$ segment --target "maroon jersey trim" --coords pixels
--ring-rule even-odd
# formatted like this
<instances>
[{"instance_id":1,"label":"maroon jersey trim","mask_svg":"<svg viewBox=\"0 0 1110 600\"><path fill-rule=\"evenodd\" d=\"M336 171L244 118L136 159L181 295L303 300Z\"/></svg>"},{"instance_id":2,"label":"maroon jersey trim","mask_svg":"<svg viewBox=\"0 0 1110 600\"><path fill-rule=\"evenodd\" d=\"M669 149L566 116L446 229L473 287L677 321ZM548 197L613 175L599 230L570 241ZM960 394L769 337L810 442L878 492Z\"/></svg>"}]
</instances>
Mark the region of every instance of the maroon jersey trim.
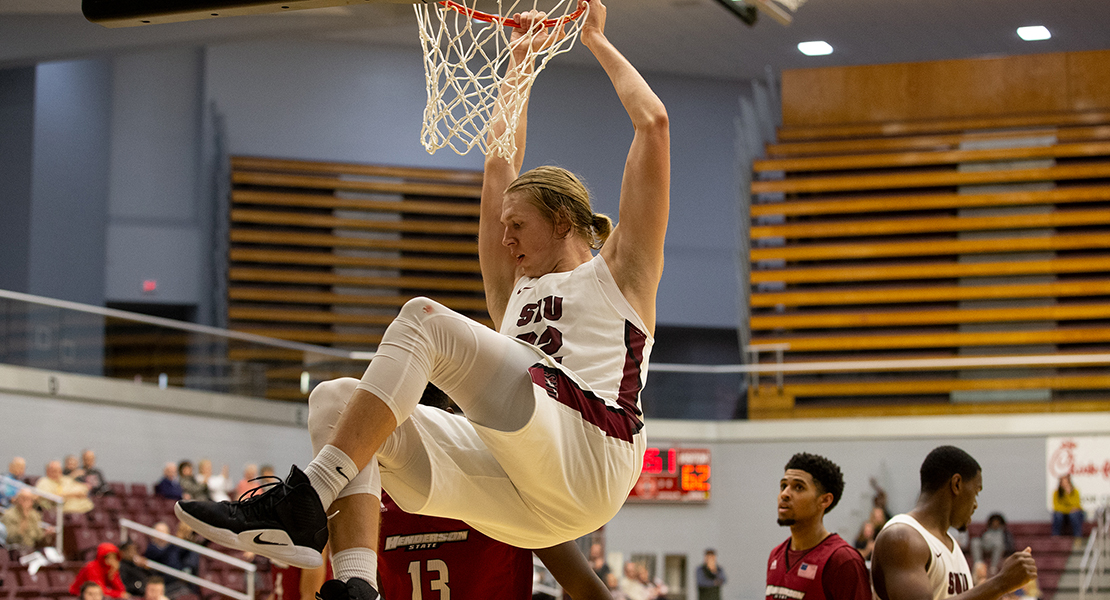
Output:
<instances>
[{"instance_id":1,"label":"maroon jersey trim","mask_svg":"<svg viewBox=\"0 0 1110 600\"><path fill-rule=\"evenodd\" d=\"M634 413L623 408L611 407L593 393L582 389L562 371L542 364L537 364L529 369L531 378L534 384L545 389L550 397L579 413L585 421L599 427L608 437L613 437L631 443L634 435L642 429L643 424Z\"/></svg>"}]
</instances>

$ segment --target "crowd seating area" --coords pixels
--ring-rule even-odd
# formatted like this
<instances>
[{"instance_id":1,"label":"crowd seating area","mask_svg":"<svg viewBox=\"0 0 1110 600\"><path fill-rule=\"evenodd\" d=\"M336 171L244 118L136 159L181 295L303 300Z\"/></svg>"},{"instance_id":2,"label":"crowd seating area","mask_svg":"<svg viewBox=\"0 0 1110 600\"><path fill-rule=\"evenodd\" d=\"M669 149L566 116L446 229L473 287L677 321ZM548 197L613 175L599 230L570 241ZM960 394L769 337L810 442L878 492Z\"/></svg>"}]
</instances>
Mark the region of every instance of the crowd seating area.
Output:
<instances>
[{"instance_id":1,"label":"crowd seating area","mask_svg":"<svg viewBox=\"0 0 1110 600\"><path fill-rule=\"evenodd\" d=\"M175 501L153 495L147 484L111 482L112 493L95 499L95 508L86 514L65 514L63 525L63 563L46 565L33 574L19 560L28 550L0 549L0 600L72 600L69 589L80 568L95 556L99 543L109 542L118 546L124 541L118 520L125 518L149 526L164 521L173 532L178 527L173 508ZM246 591L245 571L225 563L201 555L197 576L240 592ZM260 600L268 597L272 591L269 560L255 556L254 563L258 569L255 575L255 597ZM215 600L224 596L205 589L196 589L197 593L174 596L172 600ZM135 543L141 556L150 541L141 533L129 531L126 538ZM204 543L208 548L239 558L240 553L209 543ZM53 522L53 513L47 511L43 521Z\"/></svg>"},{"instance_id":2,"label":"crowd seating area","mask_svg":"<svg viewBox=\"0 0 1110 600\"><path fill-rule=\"evenodd\" d=\"M1033 115L782 128L779 143L768 145L768 157L753 164L751 223L751 344L784 347L787 362L1100 353L1110 344L1110 211L1110 111L1088 111ZM1103 366L1065 366L1054 368L927 370L891 373L787 374L783 388L769 393L790 397L793 411L768 416L833 417L849 406L854 414L929 414L957 412L1097 410L1110 395L1110 381Z\"/></svg>"},{"instance_id":3,"label":"crowd seating area","mask_svg":"<svg viewBox=\"0 0 1110 600\"><path fill-rule=\"evenodd\" d=\"M1073 556L1081 551L1082 545L1077 546L1074 538L1066 536L1051 536L1051 523L1047 522L1025 522L1009 523L1007 526L1013 536L1015 545L1018 550L1029 547L1036 561L1038 572L1038 585L1043 595L1041 600L1053 600L1057 595L1078 594L1078 589L1073 586L1063 585L1063 577ZM980 536L986 528L986 522L972 523L967 530L972 538ZM1092 524L1087 523L1084 534L1089 534ZM964 548L970 565L971 559L969 548Z\"/></svg>"}]
</instances>

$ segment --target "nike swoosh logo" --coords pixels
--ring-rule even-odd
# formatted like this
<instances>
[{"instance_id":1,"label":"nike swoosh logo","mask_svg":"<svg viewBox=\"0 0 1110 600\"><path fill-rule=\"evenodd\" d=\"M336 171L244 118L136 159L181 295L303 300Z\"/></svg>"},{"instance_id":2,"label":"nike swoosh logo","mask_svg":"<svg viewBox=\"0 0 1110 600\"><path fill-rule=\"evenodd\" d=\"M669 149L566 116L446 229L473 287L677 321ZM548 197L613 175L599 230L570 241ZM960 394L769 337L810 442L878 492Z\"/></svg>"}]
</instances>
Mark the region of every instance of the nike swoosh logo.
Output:
<instances>
[{"instance_id":1,"label":"nike swoosh logo","mask_svg":"<svg viewBox=\"0 0 1110 600\"><path fill-rule=\"evenodd\" d=\"M287 546L283 543L277 542L273 542L267 541L262 539L262 534L260 533L253 538L254 543L261 545Z\"/></svg>"},{"instance_id":2,"label":"nike swoosh logo","mask_svg":"<svg viewBox=\"0 0 1110 600\"><path fill-rule=\"evenodd\" d=\"M943 555L941 553L937 553L936 556L938 558L939 558Z\"/></svg>"},{"instance_id":3,"label":"nike swoosh logo","mask_svg":"<svg viewBox=\"0 0 1110 600\"><path fill-rule=\"evenodd\" d=\"M338 473L342 476L349 482L350 482L350 480L348 476L344 473L341 466L336 466L336 469Z\"/></svg>"},{"instance_id":4,"label":"nike swoosh logo","mask_svg":"<svg viewBox=\"0 0 1110 600\"><path fill-rule=\"evenodd\" d=\"M524 291L526 290L533 289L533 286L525 286L516 292L517 294L518 295Z\"/></svg>"}]
</instances>

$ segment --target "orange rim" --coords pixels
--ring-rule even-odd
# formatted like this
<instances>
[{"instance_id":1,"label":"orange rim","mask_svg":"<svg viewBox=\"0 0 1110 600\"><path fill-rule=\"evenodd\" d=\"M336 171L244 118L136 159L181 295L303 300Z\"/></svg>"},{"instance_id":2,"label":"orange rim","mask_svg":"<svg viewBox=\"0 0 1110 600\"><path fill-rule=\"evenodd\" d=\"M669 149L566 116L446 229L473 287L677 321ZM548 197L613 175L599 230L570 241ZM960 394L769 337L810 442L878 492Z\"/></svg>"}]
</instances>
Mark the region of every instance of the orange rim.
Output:
<instances>
[{"instance_id":1,"label":"orange rim","mask_svg":"<svg viewBox=\"0 0 1110 600\"><path fill-rule=\"evenodd\" d=\"M518 28L519 24L514 20L510 18L497 15L493 15L467 7L451 0L442 0L439 3L470 18L490 23L498 23L506 27ZM556 19L548 19L542 22L545 28L554 27L571 20L575 20L581 16L584 11L584 7L579 7L575 12Z\"/></svg>"}]
</instances>

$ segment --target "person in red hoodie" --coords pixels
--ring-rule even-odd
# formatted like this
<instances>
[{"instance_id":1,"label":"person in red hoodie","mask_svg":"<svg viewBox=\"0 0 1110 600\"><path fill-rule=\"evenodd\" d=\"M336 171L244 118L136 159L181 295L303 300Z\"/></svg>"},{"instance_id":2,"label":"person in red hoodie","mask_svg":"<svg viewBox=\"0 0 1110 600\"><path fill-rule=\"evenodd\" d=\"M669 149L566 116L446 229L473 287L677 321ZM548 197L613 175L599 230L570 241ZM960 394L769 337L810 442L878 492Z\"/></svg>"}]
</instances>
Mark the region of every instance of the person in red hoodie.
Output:
<instances>
[{"instance_id":1,"label":"person in red hoodie","mask_svg":"<svg viewBox=\"0 0 1110 600\"><path fill-rule=\"evenodd\" d=\"M70 588L70 594L78 596L83 583L90 581L97 583L103 590L105 596L111 598L129 598L129 597L119 575L119 549L112 543L102 543L98 545L96 558L84 565L75 578Z\"/></svg>"}]
</instances>

